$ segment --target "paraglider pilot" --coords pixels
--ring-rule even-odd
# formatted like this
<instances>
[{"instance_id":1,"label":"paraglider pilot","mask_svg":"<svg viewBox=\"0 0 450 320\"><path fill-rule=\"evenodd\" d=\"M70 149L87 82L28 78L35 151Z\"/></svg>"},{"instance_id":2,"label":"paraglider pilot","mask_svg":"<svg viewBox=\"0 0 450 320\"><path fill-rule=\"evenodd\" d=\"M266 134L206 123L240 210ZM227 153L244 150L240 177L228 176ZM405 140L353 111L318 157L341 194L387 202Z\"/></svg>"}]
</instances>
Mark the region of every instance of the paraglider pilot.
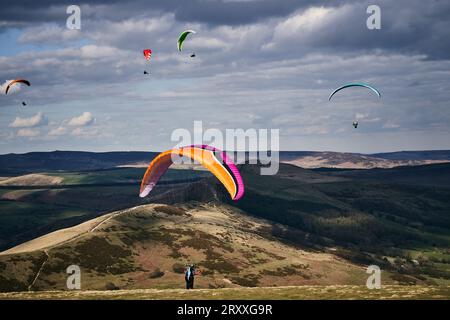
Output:
<instances>
[{"instance_id":1,"label":"paraglider pilot","mask_svg":"<svg viewBox=\"0 0 450 320\"><path fill-rule=\"evenodd\" d=\"M186 289L194 289L194 278L195 276L201 274L197 271L196 270L196 266L193 264L187 268L185 274Z\"/></svg>"}]
</instances>

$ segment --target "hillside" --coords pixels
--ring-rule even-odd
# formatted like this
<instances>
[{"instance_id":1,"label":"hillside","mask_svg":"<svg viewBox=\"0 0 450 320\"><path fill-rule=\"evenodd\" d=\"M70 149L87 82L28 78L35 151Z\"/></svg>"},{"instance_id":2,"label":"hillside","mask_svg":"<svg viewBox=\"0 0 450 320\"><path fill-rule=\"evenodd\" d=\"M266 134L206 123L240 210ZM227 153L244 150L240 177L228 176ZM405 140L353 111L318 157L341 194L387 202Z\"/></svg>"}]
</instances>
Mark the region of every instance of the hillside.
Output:
<instances>
[{"instance_id":1,"label":"hillside","mask_svg":"<svg viewBox=\"0 0 450 320\"><path fill-rule=\"evenodd\" d=\"M360 285L366 278L365 267L373 263L383 268L383 284L449 285L450 281L450 164L440 164L364 170L319 169L311 170L283 163L276 176L261 176L259 165L241 165L240 169L246 188L244 199L232 203L222 186L207 171L170 169L148 198L137 198L138 181L145 168L120 168L73 172L43 172L38 175L60 178L58 184L30 185L29 175L7 178L22 184L0 186L0 243L7 252L0 256L0 291L64 289L65 269L69 264L80 264L85 275L83 282L87 289L103 290L107 288L136 289L159 288L181 288L183 284L181 270L190 262L196 262L204 272L197 284L203 288L303 285Z\"/></svg>"},{"instance_id":2,"label":"hillside","mask_svg":"<svg viewBox=\"0 0 450 320\"><path fill-rule=\"evenodd\" d=\"M153 201L173 201L177 197L174 192L179 188L189 187L189 183L211 175L207 172L187 170L169 170L161 180L159 186L150 197L144 199L138 198L138 193L140 180L145 170L144 168L113 168L115 169L74 172L56 172L20 175L8 178L0 182L0 250L4 250L18 244L62 228L70 227L98 216L116 210L123 209ZM165 199L161 200L160 195L168 191Z\"/></svg>"},{"instance_id":3,"label":"hillside","mask_svg":"<svg viewBox=\"0 0 450 320\"><path fill-rule=\"evenodd\" d=\"M194 203L174 206L156 204L146 205L112 213L88 222L83 225L52 233L0 254L0 291L45 290L64 290L66 278L65 269L72 264L80 265L83 273L83 288L89 290L104 290L113 285L123 289L154 288L182 288L184 267L190 263L197 263L202 272L197 282L199 288L274 286L313 284L360 284L365 282L365 269L326 252L306 251L292 245L284 244L272 236L270 222L250 217L231 207L214 202L207 204Z\"/></svg>"},{"instance_id":4,"label":"hillside","mask_svg":"<svg viewBox=\"0 0 450 320\"><path fill-rule=\"evenodd\" d=\"M258 167L249 166L242 168L247 187L245 197L234 205L248 214L291 227L289 232L272 227L272 234L289 242L303 247L319 250L330 247L339 247L335 254L353 262L367 265L376 264L383 268L404 274L406 281L416 282L418 278L431 280L436 283L447 282L450 278L450 214L450 164L390 169L383 169L384 174L369 174L380 169L366 170L328 170L311 171L283 164L277 176L261 176L257 174ZM401 179L386 179L386 174L399 175L405 170L406 183L402 183ZM418 174L415 184L408 175L416 170ZM436 184L431 183L440 174Z\"/></svg>"}]
</instances>

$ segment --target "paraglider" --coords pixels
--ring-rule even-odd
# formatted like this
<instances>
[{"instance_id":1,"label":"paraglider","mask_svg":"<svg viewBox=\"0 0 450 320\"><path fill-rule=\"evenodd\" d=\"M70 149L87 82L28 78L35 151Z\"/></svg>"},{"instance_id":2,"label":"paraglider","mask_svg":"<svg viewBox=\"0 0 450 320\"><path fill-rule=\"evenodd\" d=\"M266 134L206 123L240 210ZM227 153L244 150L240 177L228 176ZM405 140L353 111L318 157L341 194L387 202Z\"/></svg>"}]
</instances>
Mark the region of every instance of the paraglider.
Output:
<instances>
[{"instance_id":1,"label":"paraglider","mask_svg":"<svg viewBox=\"0 0 450 320\"><path fill-rule=\"evenodd\" d=\"M381 95L379 91L375 88L367 84L359 83L352 83L340 87L333 91L329 97L329 102L333 96L338 92L344 89L352 87L362 87L367 88L371 90L376 94L377 94L378 98L381 98Z\"/></svg>"},{"instance_id":2,"label":"paraglider","mask_svg":"<svg viewBox=\"0 0 450 320\"><path fill-rule=\"evenodd\" d=\"M189 34L193 34L197 33L193 30L184 30L180 35L177 42L177 47L180 52L182 51L183 44ZM195 57L195 53L192 53L190 56L191 58L194 57Z\"/></svg>"},{"instance_id":3,"label":"paraglider","mask_svg":"<svg viewBox=\"0 0 450 320\"><path fill-rule=\"evenodd\" d=\"M331 101L332 97L338 92L344 89L352 87L361 87L366 88L370 90L375 93L378 97L379 98L381 98L381 93L375 88L367 84L361 83L352 83L340 87L333 91L330 95L328 100ZM358 121L354 121L353 123L353 127L356 129L357 128L359 124Z\"/></svg>"},{"instance_id":4,"label":"paraglider","mask_svg":"<svg viewBox=\"0 0 450 320\"><path fill-rule=\"evenodd\" d=\"M23 83L27 85L28 86L30 86L31 85L29 81L24 79L15 79L17 80L12 80L7 86L5 92L6 96L7 95L9 91L12 86L19 83Z\"/></svg>"},{"instance_id":5,"label":"paraglider","mask_svg":"<svg viewBox=\"0 0 450 320\"><path fill-rule=\"evenodd\" d=\"M145 49L144 48L143 53L144 56L147 61L151 61L150 60L152 54L152 50L150 49ZM146 75L150 74L145 70L144 69L144 74Z\"/></svg>"},{"instance_id":6,"label":"paraglider","mask_svg":"<svg viewBox=\"0 0 450 320\"><path fill-rule=\"evenodd\" d=\"M145 58L148 62L150 59L152 54L152 50L150 49L144 49L143 52Z\"/></svg>"},{"instance_id":7,"label":"paraglider","mask_svg":"<svg viewBox=\"0 0 450 320\"><path fill-rule=\"evenodd\" d=\"M244 184L241 176L236 166L227 156L225 152L207 145L192 145L176 149L172 149L161 153L151 161L143 177L140 188L139 196L144 197L148 195L158 182L161 177L173 163L172 156L186 157L198 162L212 173L224 186L233 200L238 200L244 195Z\"/></svg>"}]
</instances>

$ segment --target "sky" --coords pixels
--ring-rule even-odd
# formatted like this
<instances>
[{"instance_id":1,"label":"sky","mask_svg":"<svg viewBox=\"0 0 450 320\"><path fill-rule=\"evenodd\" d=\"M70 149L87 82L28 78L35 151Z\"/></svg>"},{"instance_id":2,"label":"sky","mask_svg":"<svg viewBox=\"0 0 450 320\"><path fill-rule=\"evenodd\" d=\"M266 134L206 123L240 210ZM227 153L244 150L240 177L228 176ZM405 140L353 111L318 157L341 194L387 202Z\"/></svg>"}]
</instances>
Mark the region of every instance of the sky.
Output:
<instances>
[{"instance_id":1,"label":"sky","mask_svg":"<svg viewBox=\"0 0 450 320\"><path fill-rule=\"evenodd\" d=\"M244 0L89 1L17 0L1 5L0 18L0 154L58 150L117 151L137 150L162 151L173 147L178 142L171 139L173 131L182 128L193 131L195 121L202 121L203 129L279 129L280 150L306 150L372 153L405 150L450 149L450 2L446 0L421 1L417 0L376 1ZM369 83L381 91L381 100L368 90L354 88L340 92L330 102L327 97L336 87L353 82ZM71 30L66 27L67 6L77 4L81 10L81 30ZM368 5L378 5L381 10L381 29L367 29ZM197 31L186 40L183 52L178 52L176 43L179 35L185 28ZM3 92L11 79L27 78L32 86L15 86L7 96ZM145 61L142 51L145 47L153 50L151 61ZM351 124L356 120L360 123L356 130Z\"/></svg>"}]
</instances>

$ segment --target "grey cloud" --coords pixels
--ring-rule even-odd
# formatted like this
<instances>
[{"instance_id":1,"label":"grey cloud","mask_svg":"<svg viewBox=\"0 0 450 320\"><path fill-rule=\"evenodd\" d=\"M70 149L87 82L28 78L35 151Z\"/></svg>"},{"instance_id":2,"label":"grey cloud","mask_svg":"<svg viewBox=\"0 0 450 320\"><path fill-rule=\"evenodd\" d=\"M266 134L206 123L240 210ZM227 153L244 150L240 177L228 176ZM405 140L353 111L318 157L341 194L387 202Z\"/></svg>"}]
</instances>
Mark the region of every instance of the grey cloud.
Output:
<instances>
[{"instance_id":1,"label":"grey cloud","mask_svg":"<svg viewBox=\"0 0 450 320\"><path fill-rule=\"evenodd\" d=\"M271 15L263 10L271 4L245 3L260 8L248 17L248 23L240 23L241 16L225 18L226 9L222 10L224 18L214 17L215 10L223 5L216 1L208 2L202 10L182 13L178 11L181 2L171 1L148 4L148 12L141 9L146 3L137 1L126 5L118 4L107 7L100 3L87 5L82 30L76 34L67 34L63 24L39 24L24 28L21 40L24 44L59 44L65 48L25 52L16 56L0 57L0 79L10 79L20 76L28 77L33 86L15 95L0 97L2 105L14 106L21 97L39 106L74 104L80 108L73 115L79 115L82 110L91 110L97 118L108 113L109 120L99 122L98 132L114 134L126 148L148 148L149 143L161 150L169 146L170 130L181 127L191 129L193 120L202 120L220 128L280 128L281 135L296 149L296 138L323 142L320 137L332 139L345 138L352 130L351 123L355 117L363 117L358 134L386 136L388 132L448 132L450 120L448 101L450 89L449 60L442 50L447 44L445 18L448 12L446 3L438 1L436 6L413 1L379 2L382 9L382 31L370 31L365 28L367 3L332 2L333 7L325 7L330 19L311 20L299 30L283 24L290 19L294 22L308 11L307 2L300 1ZM383 99L379 101L358 91L343 95L331 103L326 100L332 88L351 81L370 82L382 91ZM199 32L187 43L185 54L176 51L176 37L188 25ZM149 64L142 58L143 47L151 47L155 52ZM71 132L56 128L51 136L55 139L63 139ZM163 127L169 136L154 137ZM79 130L73 135L86 137L86 131ZM152 74L148 77L141 75L147 67ZM189 53L195 50L198 56L190 60ZM244 3L231 3L230 8L237 8ZM96 137L96 143L101 144L102 138ZM142 12L132 17L137 8ZM419 7L404 7L410 3ZM127 132L119 137L116 132Z\"/></svg>"},{"instance_id":2,"label":"grey cloud","mask_svg":"<svg viewBox=\"0 0 450 320\"><path fill-rule=\"evenodd\" d=\"M175 13L177 20L184 22L198 22L213 25L222 24L226 25L247 24L266 18L284 16L299 8L325 3L327 1L295 0L284 0L280 2L276 0L254 1L190 0L175 0L155 1L133 0L125 2L101 0L91 1L81 0L76 3L86 9L87 17L107 17L111 20L123 19L127 15L140 15L144 12L152 11L166 13ZM74 3L71 1L43 0L43 1L22 0L3 7L0 16L0 21L13 22L46 22L59 20L66 15L64 8ZM343 1L334 1L336 5ZM95 7L95 11L88 9Z\"/></svg>"},{"instance_id":3,"label":"grey cloud","mask_svg":"<svg viewBox=\"0 0 450 320\"><path fill-rule=\"evenodd\" d=\"M130 2L112 1L81 1L84 32L89 33L90 28L100 30L102 24L114 27L116 23L121 23L132 20L142 20L171 15L181 28L194 24L204 25L205 30L221 26L247 26L264 21L268 28L262 32L272 33L279 21L297 15L312 7L322 7L330 9L330 13L314 29L299 28L297 33L292 32L292 39L287 44L275 40L276 51L284 51L285 56L314 51L347 52L381 50L410 54L425 54L431 59L450 59L450 13L450 3L445 0L436 0L430 3L417 0L409 0L393 1L381 0L376 3L381 7L382 19L382 29L373 31L366 28L367 6L373 4L371 0L357 1L350 0L334 1L288 0L243 1L197 0L187 1L183 0L151 1L135 0ZM65 5L72 2L48 1L20 1L4 7L0 16L0 25L23 28L31 25L36 28L36 23L55 23L64 29L66 16ZM112 32L103 32L104 40L97 34L97 41L107 41L111 44L121 44ZM144 39L144 27L137 27L133 32L129 32L130 41ZM61 37L71 37L70 33L61 31ZM150 32L146 33L149 41L156 37ZM162 31L156 29L154 33Z\"/></svg>"}]
</instances>

